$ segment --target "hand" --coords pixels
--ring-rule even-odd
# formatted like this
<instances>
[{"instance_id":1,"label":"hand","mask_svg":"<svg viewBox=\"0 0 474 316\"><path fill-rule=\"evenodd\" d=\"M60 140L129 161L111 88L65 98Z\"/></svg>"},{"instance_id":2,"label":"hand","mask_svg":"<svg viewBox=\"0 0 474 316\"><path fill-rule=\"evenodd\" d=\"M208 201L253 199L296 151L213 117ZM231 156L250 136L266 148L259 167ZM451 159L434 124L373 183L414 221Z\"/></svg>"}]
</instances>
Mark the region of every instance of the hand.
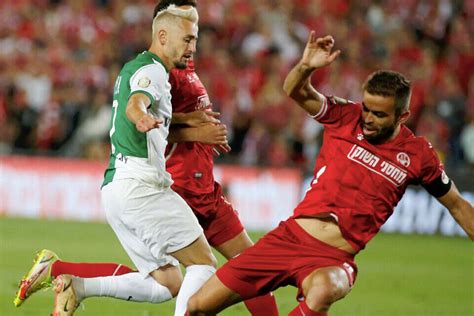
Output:
<instances>
[{"instance_id":1,"label":"hand","mask_svg":"<svg viewBox=\"0 0 474 316\"><path fill-rule=\"evenodd\" d=\"M198 142L206 144L228 146L227 137L227 130L225 124L207 124L196 127L196 142Z\"/></svg>"},{"instance_id":2,"label":"hand","mask_svg":"<svg viewBox=\"0 0 474 316\"><path fill-rule=\"evenodd\" d=\"M203 124L213 123L215 124L219 124L220 120L216 119L220 116L220 112L214 112L210 110L209 111L197 110L199 111L194 111L186 114L186 124L192 127L198 127Z\"/></svg>"},{"instance_id":3,"label":"hand","mask_svg":"<svg viewBox=\"0 0 474 316\"><path fill-rule=\"evenodd\" d=\"M213 152L215 156L220 156L221 154L225 154L229 152L230 152L231 148L228 144L224 144L226 145L215 145L213 148Z\"/></svg>"},{"instance_id":4,"label":"hand","mask_svg":"<svg viewBox=\"0 0 474 316\"><path fill-rule=\"evenodd\" d=\"M162 122L162 120L153 116L154 115L149 114L145 114L137 121L136 125L136 129L140 132L145 133L155 128L159 128L159 126Z\"/></svg>"},{"instance_id":5,"label":"hand","mask_svg":"<svg viewBox=\"0 0 474 316\"><path fill-rule=\"evenodd\" d=\"M320 68L326 66L330 64L340 55L341 51L337 49L335 52L331 52L334 45L334 40L332 36L328 35L322 38L316 38L315 32L311 31L300 63L305 66L312 69Z\"/></svg>"}]
</instances>

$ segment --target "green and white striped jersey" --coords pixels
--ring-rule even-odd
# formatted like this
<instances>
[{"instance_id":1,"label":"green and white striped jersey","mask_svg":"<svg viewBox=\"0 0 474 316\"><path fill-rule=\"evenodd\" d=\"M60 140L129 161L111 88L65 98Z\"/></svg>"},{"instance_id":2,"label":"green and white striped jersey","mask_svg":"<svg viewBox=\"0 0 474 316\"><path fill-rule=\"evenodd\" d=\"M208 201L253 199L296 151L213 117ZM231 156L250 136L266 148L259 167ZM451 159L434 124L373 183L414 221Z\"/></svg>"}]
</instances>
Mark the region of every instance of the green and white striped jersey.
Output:
<instances>
[{"instance_id":1,"label":"green and white striped jersey","mask_svg":"<svg viewBox=\"0 0 474 316\"><path fill-rule=\"evenodd\" d=\"M172 113L169 77L168 71L158 56L146 50L133 60L125 64L116 80L113 95L113 114L111 120L110 136L111 142L111 153L108 167L105 172L103 186L114 180L133 178L160 188L169 187L172 183L172 179L165 166L165 151ZM136 93L143 93L150 98L151 104L147 111L151 114L162 119L163 123L159 127L144 133L137 131L135 125L126 117L126 108L129 97Z\"/></svg>"}]
</instances>

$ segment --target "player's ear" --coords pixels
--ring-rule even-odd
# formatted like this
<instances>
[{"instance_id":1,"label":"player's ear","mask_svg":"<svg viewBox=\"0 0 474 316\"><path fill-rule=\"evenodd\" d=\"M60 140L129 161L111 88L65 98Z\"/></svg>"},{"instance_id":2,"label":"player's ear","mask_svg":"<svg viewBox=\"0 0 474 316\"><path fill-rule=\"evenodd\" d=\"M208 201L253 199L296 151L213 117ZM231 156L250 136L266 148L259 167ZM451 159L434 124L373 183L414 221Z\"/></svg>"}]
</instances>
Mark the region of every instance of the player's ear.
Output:
<instances>
[{"instance_id":1,"label":"player's ear","mask_svg":"<svg viewBox=\"0 0 474 316\"><path fill-rule=\"evenodd\" d=\"M404 112L399 116L398 121L399 124L405 124L408 119L410 115L410 111L406 111Z\"/></svg>"},{"instance_id":2,"label":"player's ear","mask_svg":"<svg viewBox=\"0 0 474 316\"><path fill-rule=\"evenodd\" d=\"M162 30L164 29L158 31L158 39L161 45L165 45L167 41L167 34L166 30Z\"/></svg>"}]
</instances>

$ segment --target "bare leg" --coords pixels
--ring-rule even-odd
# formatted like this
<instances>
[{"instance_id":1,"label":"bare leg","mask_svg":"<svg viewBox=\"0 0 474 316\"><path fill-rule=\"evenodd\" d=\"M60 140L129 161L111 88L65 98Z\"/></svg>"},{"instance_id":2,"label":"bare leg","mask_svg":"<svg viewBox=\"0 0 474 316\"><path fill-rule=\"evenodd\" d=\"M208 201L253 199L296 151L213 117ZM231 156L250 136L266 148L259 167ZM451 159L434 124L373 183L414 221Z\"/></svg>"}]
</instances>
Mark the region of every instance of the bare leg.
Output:
<instances>
[{"instance_id":1,"label":"bare leg","mask_svg":"<svg viewBox=\"0 0 474 316\"><path fill-rule=\"evenodd\" d=\"M303 294L305 297L305 303L310 310L315 312L326 313L332 304L346 296L351 290L348 277L345 271L341 267L335 266L331 266L314 270L314 271L303 280L302 285Z\"/></svg>"},{"instance_id":2,"label":"bare leg","mask_svg":"<svg viewBox=\"0 0 474 316\"><path fill-rule=\"evenodd\" d=\"M192 296L188 303L188 311L191 315L215 315L219 312L227 307L242 301L241 296L228 288L214 275L208 280L196 294Z\"/></svg>"},{"instance_id":3,"label":"bare leg","mask_svg":"<svg viewBox=\"0 0 474 316\"><path fill-rule=\"evenodd\" d=\"M271 292L270 293L250 299L243 301L249 311L253 316L274 316L278 315L278 309L276 303L275 298ZM217 250L228 259L230 259L236 256L245 250L253 245L253 243L244 229L240 234L218 246L215 246L216 251Z\"/></svg>"},{"instance_id":4,"label":"bare leg","mask_svg":"<svg viewBox=\"0 0 474 316\"><path fill-rule=\"evenodd\" d=\"M228 259L230 259L236 256L245 250L253 245L253 243L244 229L240 234L229 240L219 245L213 247L222 254L222 255Z\"/></svg>"},{"instance_id":5,"label":"bare leg","mask_svg":"<svg viewBox=\"0 0 474 316\"><path fill-rule=\"evenodd\" d=\"M175 316L183 316L186 312L188 300L215 272L216 261L203 234L198 239L188 246L178 251L171 254L186 267L186 273L177 297L176 301Z\"/></svg>"}]
</instances>

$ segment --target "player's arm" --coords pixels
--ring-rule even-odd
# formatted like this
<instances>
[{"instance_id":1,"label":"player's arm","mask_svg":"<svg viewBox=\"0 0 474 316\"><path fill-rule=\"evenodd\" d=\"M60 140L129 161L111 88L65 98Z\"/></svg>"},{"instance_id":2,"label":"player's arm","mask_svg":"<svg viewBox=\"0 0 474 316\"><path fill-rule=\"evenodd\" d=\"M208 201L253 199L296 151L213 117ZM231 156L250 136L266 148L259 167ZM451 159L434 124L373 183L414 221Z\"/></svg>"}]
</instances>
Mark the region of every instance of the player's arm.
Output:
<instances>
[{"instance_id":1,"label":"player's arm","mask_svg":"<svg viewBox=\"0 0 474 316\"><path fill-rule=\"evenodd\" d=\"M298 63L288 74L284 82L283 89L287 95L297 102L303 109L313 116L320 112L325 97L314 88L310 82L310 77L316 69L324 67L332 63L340 55L340 50L332 51L334 44L334 39L329 35L322 38L316 38L315 32L311 31L301 59Z\"/></svg>"},{"instance_id":2,"label":"player's arm","mask_svg":"<svg viewBox=\"0 0 474 316\"><path fill-rule=\"evenodd\" d=\"M213 123L218 124L220 123L219 119L220 113L218 112L198 110L199 111L195 111L186 113L181 113L173 112L171 124L182 125L186 125L192 127L197 127L203 124Z\"/></svg>"},{"instance_id":3,"label":"player's arm","mask_svg":"<svg viewBox=\"0 0 474 316\"><path fill-rule=\"evenodd\" d=\"M453 182L448 192L444 195L437 198L439 202L445 206L449 211L458 224L459 224L472 240L474 240L474 209L473 205L462 196L457 189Z\"/></svg>"},{"instance_id":4,"label":"player's arm","mask_svg":"<svg viewBox=\"0 0 474 316\"><path fill-rule=\"evenodd\" d=\"M221 113L217 112L200 110L187 113L179 113L173 112L172 127L168 136L168 143L197 142L206 144L215 145L214 152L217 155L228 152L232 149L228 144L227 139L227 130L225 125L220 123L218 119ZM181 126L179 127L175 125L188 125L185 127Z\"/></svg>"},{"instance_id":5,"label":"player's arm","mask_svg":"<svg viewBox=\"0 0 474 316\"><path fill-rule=\"evenodd\" d=\"M227 130L225 124L213 124L209 123L207 124L203 124L197 127L181 127L171 129L168 137L168 143L191 142L197 142L206 144L219 145L227 145Z\"/></svg>"},{"instance_id":6,"label":"player's arm","mask_svg":"<svg viewBox=\"0 0 474 316\"><path fill-rule=\"evenodd\" d=\"M150 106L151 102L150 98L146 94L142 93L135 93L131 95L128 101L126 109L126 115L129 120L135 125L138 131L145 133L154 128L158 128L162 122L159 118L155 117L147 112L147 108Z\"/></svg>"}]
</instances>

